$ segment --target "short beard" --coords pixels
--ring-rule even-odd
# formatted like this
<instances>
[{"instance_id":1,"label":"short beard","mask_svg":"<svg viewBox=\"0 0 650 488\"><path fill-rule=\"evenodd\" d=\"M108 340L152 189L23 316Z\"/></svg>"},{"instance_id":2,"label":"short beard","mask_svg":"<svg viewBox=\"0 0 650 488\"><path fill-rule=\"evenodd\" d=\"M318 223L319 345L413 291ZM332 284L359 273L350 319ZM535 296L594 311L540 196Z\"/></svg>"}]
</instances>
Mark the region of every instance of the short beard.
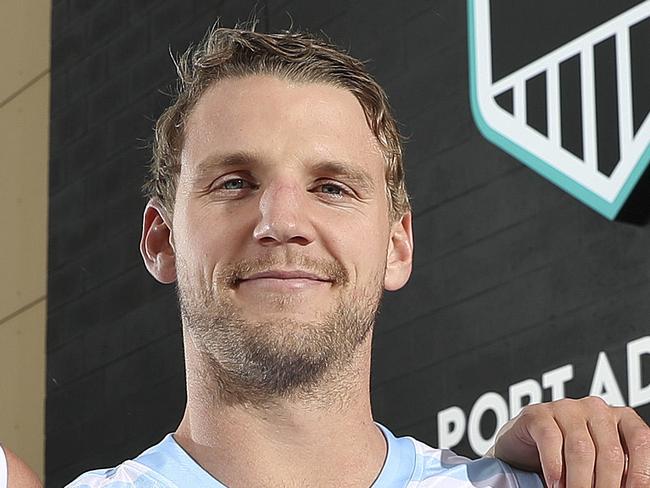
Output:
<instances>
[{"instance_id":1,"label":"short beard","mask_svg":"<svg viewBox=\"0 0 650 488\"><path fill-rule=\"evenodd\" d=\"M180 260L177 290L184 325L200 354L206 367L204 382L217 390L209 392L221 403L263 405L282 399L315 399L322 396L324 387L329 389L326 395L330 397L340 396L345 391L331 391L332 387L346 391L345 378L332 379L345 375L344 371L353 361L355 353L368 336L372 329L382 293L382 285L378 274L366 288L345 290L350 285L346 270L337 262L301 258L292 260L289 264L327 276L332 282L330 286L341 287L337 303L320 318L309 322L286 318L280 324L276 321L251 321L244 319L243 311L227 297L228 288L237 286L238 278L249 273L266 270L286 261L269 258L237 263L222 272L214 286L199 286L188 281L185 264ZM278 308L292 307L292 297L278 297Z\"/></svg>"}]
</instances>

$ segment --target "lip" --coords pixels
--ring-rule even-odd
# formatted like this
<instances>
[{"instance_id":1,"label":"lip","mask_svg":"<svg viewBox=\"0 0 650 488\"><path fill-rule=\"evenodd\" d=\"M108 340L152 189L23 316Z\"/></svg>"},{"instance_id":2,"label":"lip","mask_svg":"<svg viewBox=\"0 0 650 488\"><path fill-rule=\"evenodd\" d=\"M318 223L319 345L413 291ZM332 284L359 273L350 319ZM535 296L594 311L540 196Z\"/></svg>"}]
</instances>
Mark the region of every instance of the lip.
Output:
<instances>
[{"instance_id":1,"label":"lip","mask_svg":"<svg viewBox=\"0 0 650 488\"><path fill-rule=\"evenodd\" d=\"M331 280L310 272L301 270L271 270L257 273L255 273L239 280L241 282L264 279L275 280L309 280L323 282L330 282Z\"/></svg>"}]
</instances>

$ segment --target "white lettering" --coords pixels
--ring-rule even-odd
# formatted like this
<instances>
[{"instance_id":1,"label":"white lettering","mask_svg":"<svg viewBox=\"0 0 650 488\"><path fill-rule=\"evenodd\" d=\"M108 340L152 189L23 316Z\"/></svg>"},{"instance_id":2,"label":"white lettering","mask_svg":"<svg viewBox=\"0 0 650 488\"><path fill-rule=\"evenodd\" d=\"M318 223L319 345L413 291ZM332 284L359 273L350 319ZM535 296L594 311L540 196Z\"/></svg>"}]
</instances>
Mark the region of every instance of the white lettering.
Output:
<instances>
[{"instance_id":1,"label":"white lettering","mask_svg":"<svg viewBox=\"0 0 650 488\"><path fill-rule=\"evenodd\" d=\"M544 389L551 388L551 400L554 401L565 398L565 383L573 379L574 373L573 365L569 364L544 373L542 376L542 385Z\"/></svg>"},{"instance_id":2,"label":"white lettering","mask_svg":"<svg viewBox=\"0 0 650 488\"><path fill-rule=\"evenodd\" d=\"M614 406L625 406L625 402L622 395L609 361L605 352L601 351L599 354L595 370L593 377L589 395L593 395L601 397L607 404Z\"/></svg>"},{"instance_id":3,"label":"white lettering","mask_svg":"<svg viewBox=\"0 0 650 488\"><path fill-rule=\"evenodd\" d=\"M542 400L542 389L538 382L532 379L528 379L514 384L509 387L510 418L512 418L518 415L524 406L529 404L540 403ZM526 403L523 402L524 398L528 400Z\"/></svg>"},{"instance_id":4,"label":"white lettering","mask_svg":"<svg viewBox=\"0 0 650 488\"><path fill-rule=\"evenodd\" d=\"M456 406L453 406L439 412L437 416L438 432L438 447L444 449L448 449L457 445L462 439L465 433L466 425L466 416L462 409Z\"/></svg>"},{"instance_id":5,"label":"white lettering","mask_svg":"<svg viewBox=\"0 0 650 488\"><path fill-rule=\"evenodd\" d=\"M643 387L642 374L642 367L641 356L650 354L650 335L630 342L627 346L628 390L629 407L637 407L650 402L650 381Z\"/></svg>"},{"instance_id":6,"label":"white lettering","mask_svg":"<svg viewBox=\"0 0 650 488\"><path fill-rule=\"evenodd\" d=\"M480 396L472 406L468 417L462 408L453 406L439 412L437 416L438 432L438 447L443 448L452 448L460 443L466 434L470 445L476 454L483 455L493 444L497 433L508 420L518 415L525 405L541 402L543 398L543 389L550 389L552 402L566 397L565 387L574 377L574 366L570 363L541 374L541 386L537 379L530 378L513 384L508 388L508 402L497 392L487 392ZM627 343L627 383L629 396L627 404L634 408L650 403L650 378L643 376L643 361L650 360L650 336L645 336ZM598 355L592 378L589 395L599 396L612 406L624 406L626 403L606 352L601 351ZM496 417L496 430L488 439L483 437L480 426L482 418L490 409Z\"/></svg>"},{"instance_id":7,"label":"white lettering","mask_svg":"<svg viewBox=\"0 0 650 488\"><path fill-rule=\"evenodd\" d=\"M497 433L500 429L508 420L508 406L504 398L500 395L494 392L489 392L484 394L477 400L472 409L469 416L468 437L469 443L471 447L477 454L482 455L489 449L494 442ZM492 410L496 417L496 427L494 433L487 439L482 436L480 429L480 422L483 416L488 410Z\"/></svg>"}]
</instances>

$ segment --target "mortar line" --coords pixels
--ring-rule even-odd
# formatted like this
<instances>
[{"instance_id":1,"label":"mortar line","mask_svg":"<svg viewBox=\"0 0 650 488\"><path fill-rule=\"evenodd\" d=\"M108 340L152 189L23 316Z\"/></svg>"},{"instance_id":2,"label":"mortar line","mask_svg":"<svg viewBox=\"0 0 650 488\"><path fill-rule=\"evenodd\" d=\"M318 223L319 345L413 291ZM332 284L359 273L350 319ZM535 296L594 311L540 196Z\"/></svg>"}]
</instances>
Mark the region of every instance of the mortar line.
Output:
<instances>
[{"instance_id":1,"label":"mortar line","mask_svg":"<svg viewBox=\"0 0 650 488\"><path fill-rule=\"evenodd\" d=\"M44 77L50 72L49 66L47 69L40 73L34 78L13 93L9 95L5 100L0 101L0 110L6 105L17 97Z\"/></svg>"},{"instance_id":2,"label":"mortar line","mask_svg":"<svg viewBox=\"0 0 650 488\"><path fill-rule=\"evenodd\" d=\"M4 317L0 319L0 326L14 318L24 312L36 305L40 302L46 299L46 295L43 295L24 306Z\"/></svg>"}]
</instances>

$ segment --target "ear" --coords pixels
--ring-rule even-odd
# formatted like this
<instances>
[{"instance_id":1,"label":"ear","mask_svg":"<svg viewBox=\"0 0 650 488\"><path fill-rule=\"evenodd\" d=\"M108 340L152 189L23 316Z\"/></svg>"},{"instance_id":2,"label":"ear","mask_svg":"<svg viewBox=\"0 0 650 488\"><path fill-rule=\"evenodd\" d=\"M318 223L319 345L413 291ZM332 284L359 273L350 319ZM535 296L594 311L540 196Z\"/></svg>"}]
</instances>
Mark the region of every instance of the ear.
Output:
<instances>
[{"instance_id":1,"label":"ear","mask_svg":"<svg viewBox=\"0 0 650 488\"><path fill-rule=\"evenodd\" d=\"M412 216L409 211L398 221L394 223L391 227L384 284L384 288L389 291L397 290L403 287L409 279L412 269L413 247L412 220Z\"/></svg>"},{"instance_id":2,"label":"ear","mask_svg":"<svg viewBox=\"0 0 650 488\"><path fill-rule=\"evenodd\" d=\"M172 236L172 225L164 210L160 204L154 200L150 200L145 207L143 218L143 226L142 235L140 243L140 251L146 268L155 279L164 284L173 283L176 279L176 272L175 253Z\"/></svg>"}]
</instances>

